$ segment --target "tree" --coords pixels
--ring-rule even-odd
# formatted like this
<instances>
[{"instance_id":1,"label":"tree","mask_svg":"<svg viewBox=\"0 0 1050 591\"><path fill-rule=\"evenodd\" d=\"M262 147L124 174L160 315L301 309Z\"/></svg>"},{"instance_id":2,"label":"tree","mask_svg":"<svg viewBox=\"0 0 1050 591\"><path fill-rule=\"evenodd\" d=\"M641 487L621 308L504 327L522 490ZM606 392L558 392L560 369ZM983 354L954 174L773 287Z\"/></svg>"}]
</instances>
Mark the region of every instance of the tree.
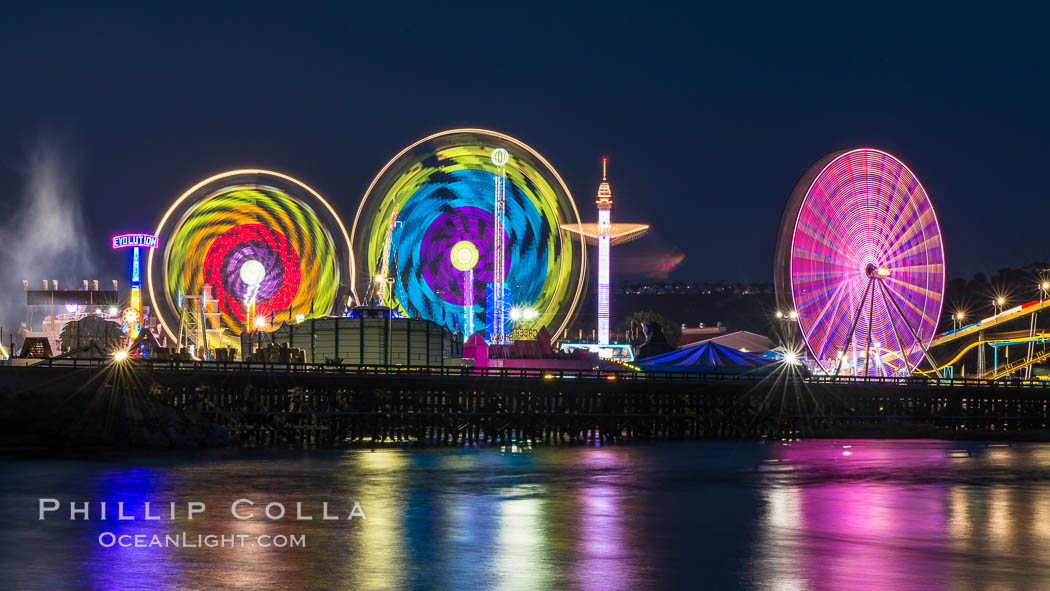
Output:
<instances>
[{"instance_id":1,"label":"tree","mask_svg":"<svg viewBox=\"0 0 1050 591\"><path fill-rule=\"evenodd\" d=\"M615 333L623 333L626 331L638 330L640 335L640 328L643 323L648 322L654 322L660 325L664 335L672 346L677 347L681 339L681 327L659 314L653 311L646 310L633 313L623 322L616 328Z\"/></svg>"}]
</instances>

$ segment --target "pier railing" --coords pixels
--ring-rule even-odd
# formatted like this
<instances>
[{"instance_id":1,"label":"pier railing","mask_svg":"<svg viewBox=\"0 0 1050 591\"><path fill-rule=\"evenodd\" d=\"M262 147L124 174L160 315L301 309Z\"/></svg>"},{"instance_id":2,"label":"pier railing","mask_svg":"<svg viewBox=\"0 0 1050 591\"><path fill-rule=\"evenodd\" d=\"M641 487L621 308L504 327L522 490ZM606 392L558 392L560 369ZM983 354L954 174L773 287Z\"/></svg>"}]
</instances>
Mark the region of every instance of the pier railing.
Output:
<instances>
[{"instance_id":1,"label":"pier railing","mask_svg":"<svg viewBox=\"0 0 1050 591\"><path fill-rule=\"evenodd\" d=\"M772 380L787 380L809 384L846 385L920 386L997 388L1012 387L1050 390L1050 381L1042 380L951 378L938 378L933 376L883 377L808 375L796 366L781 366L772 371L735 373L724 372L650 371L595 369L505 368L497 367L318 364L310 363L274 363L227 361L189 361L128 358L121 361L105 358L65 358L44 360L28 366L36 368L98 368L123 365L148 370L231 374L254 373L348 376L391 376L409 379L460 378L539 380L596 380L668 383L760 383Z\"/></svg>"}]
</instances>

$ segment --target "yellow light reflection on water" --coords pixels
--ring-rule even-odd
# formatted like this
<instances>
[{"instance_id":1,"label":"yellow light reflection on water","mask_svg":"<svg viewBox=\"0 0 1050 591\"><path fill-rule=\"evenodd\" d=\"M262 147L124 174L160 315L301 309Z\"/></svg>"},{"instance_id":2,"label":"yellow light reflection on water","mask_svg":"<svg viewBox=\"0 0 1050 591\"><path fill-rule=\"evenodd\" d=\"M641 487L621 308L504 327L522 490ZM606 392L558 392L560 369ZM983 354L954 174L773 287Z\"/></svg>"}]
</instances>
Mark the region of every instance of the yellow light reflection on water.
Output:
<instances>
[{"instance_id":1,"label":"yellow light reflection on water","mask_svg":"<svg viewBox=\"0 0 1050 591\"><path fill-rule=\"evenodd\" d=\"M544 487L537 485L520 485L504 491L500 505L499 530L496 565L498 588L510 590L540 590L552 588L552 573L556 570L550 556L550 549L544 530L544 515L547 501L543 500Z\"/></svg>"},{"instance_id":2,"label":"yellow light reflection on water","mask_svg":"<svg viewBox=\"0 0 1050 591\"><path fill-rule=\"evenodd\" d=\"M402 587L406 573L406 544L404 532L404 520L407 509L404 499L405 471L410 460L409 453L401 450L380 450L369 452L350 452L340 466L340 479L344 481L343 487L355 491L355 501L359 501L368 518L360 527L350 528L346 543L336 543L336 547L346 552L343 575L332 580L353 582L340 587L348 589L393 589Z\"/></svg>"}]
</instances>

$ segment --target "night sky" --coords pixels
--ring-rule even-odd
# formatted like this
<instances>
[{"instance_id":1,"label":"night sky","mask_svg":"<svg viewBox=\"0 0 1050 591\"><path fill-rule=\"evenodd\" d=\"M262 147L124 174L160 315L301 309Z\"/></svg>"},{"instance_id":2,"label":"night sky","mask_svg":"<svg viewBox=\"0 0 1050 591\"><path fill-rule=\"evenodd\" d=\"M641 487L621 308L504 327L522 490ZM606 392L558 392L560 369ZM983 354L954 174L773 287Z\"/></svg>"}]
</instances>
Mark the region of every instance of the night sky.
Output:
<instances>
[{"instance_id":1,"label":"night sky","mask_svg":"<svg viewBox=\"0 0 1050 591\"><path fill-rule=\"evenodd\" d=\"M681 253L686 257L671 279L771 281L775 235L782 207L799 176L819 157L834 150L865 145L891 151L911 167L926 187L940 216L951 277L1045 260L1050 71L1045 10L1001 5L974 7L842 2L818 7L804 3L720 3L716 6L496 3L429 6L376 2L332 9L286 2L233 7L169 4L167 11L141 3L113 9L94 2L74 8L23 3L5 8L0 28L0 201L11 219L26 189L27 156L43 137L60 151L84 210L85 249L91 269L65 279L126 277L126 257L109 250L108 237L120 231L152 231L168 204L193 183L216 172L243 166L271 168L299 177L330 198L348 224L372 176L402 147L429 133L460 126L490 128L518 137L546 156L563 175L589 220L603 154L609 156L616 220L653 223L651 236L617 251L656 256ZM6 239L5 256L30 250ZM20 291L20 277L6 277L9 287Z\"/></svg>"}]
</instances>

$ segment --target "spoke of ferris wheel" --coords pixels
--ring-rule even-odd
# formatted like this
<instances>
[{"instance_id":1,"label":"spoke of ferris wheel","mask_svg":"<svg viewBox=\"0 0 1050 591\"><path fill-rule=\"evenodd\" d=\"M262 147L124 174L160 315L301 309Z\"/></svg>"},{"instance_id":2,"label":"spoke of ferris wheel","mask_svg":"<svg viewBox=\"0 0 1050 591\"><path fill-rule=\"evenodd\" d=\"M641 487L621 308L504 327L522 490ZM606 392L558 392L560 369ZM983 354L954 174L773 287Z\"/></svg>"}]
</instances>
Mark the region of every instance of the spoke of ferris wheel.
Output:
<instances>
[{"instance_id":1,"label":"spoke of ferris wheel","mask_svg":"<svg viewBox=\"0 0 1050 591\"><path fill-rule=\"evenodd\" d=\"M860 300L860 303L854 318L844 346L838 359L834 375L837 376L839 375L843 358L846 356L852 342L855 331L860 318L864 300L867 298L868 292L872 287L872 278L869 277L868 283Z\"/></svg>"},{"instance_id":2,"label":"spoke of ferris wheel","mask_svg":"<svg viewBox=\"0 0 1050 591\"><path fill-rule=\"evenodd\" d=\"M913 338L923 352L925 358L932 368L935 374L938 378L943 378L936 363L933 359L928 350L923 344L915 330L911 326L907 319L904 315L898 303L891 292L880 281L879 285L885 296L887 296L911 333Z\"/></svg>"},{"instance_id":3,"label":"spoke of ferris wheel","mask_svg":"<svg viewBox=\"0 0 1050 591\"><path fill-rule=\"evenodd\" d=\"M909 359L905 354L903 342L896 324L893 320L892 316L890 316L890 323L897 341L899 351L901 356L900 358L905 374L910 370L909 364L910 365ZM889 310L889 303L883 290L880 290L884 302L884 306Z\"/></svg>"},{"instance_id":4,"label":"spoke of ferris wheel","mask_svg":"<svg viewBox=\"0 0 1050 591\"><path fill-rule=\"evenodd\" d=\"M870 360L871 344L873 324L874 314L874 294L875 290L871 288L869 299L869 324L867 333L867 337L865 353L864 369L865 377L869 377Z\"/></svg>"}]
</instances>

